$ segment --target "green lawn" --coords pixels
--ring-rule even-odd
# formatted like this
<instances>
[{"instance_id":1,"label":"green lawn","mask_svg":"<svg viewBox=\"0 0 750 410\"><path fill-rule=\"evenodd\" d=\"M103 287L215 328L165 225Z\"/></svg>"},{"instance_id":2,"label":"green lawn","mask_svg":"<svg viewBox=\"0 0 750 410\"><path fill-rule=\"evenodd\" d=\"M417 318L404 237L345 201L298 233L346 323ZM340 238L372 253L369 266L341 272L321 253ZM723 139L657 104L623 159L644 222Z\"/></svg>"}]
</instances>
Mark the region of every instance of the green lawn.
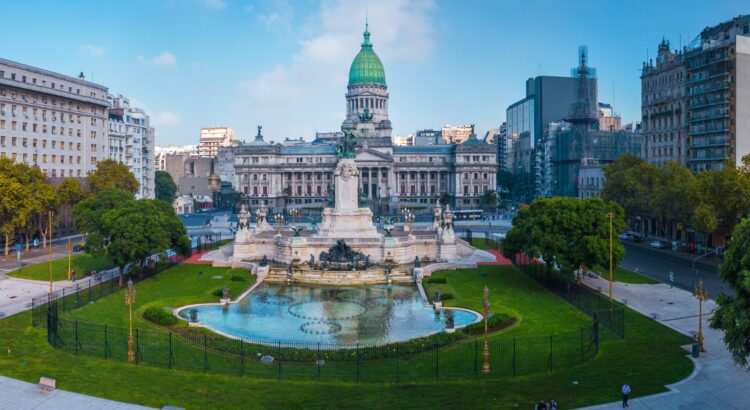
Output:
<instances>
[{"instance_id":1,"label":"green lawn","mask_svg":"<svg viewBox=\"0 0 750 410\"><path fill-rule=\"evenodd\" d=\"M619 266L613 269L613 280L616 282L620 282L632 284L657 284L661 282L639 274ZM593 270L600 273L605 280L609 280L609 268L607 267L596 266Z\"/></svg>"},{"instance_id":2,"label":"green lawn","mask_svg":"<svg viewBox=\"0 0 750 410\"><path fill-rule=\"evenodd\" d=\"M494 244L494 242L488 244L484 237L479 236L481 237L473 237L471 243L472 246L476 248L484 250L491 249L495 249ZM466 238L462 238L462 239L466 240Z\"/></svg>"},{"instance_id":3,"label":"green lawn","mask_svg":"<svg viewBox=\"0 0 750 410\"><path fill-rule=\"evenodd\" d=\"M112 267L113 263L105 256L93 256L86 253L71 256L71 267L76 273L76 277L79 279L88 275L93 270L97 271ZM26 266L8 273L9 276L26 279L49 281L49 262L44 262L37 264ZM54 281L68 280L68 258L66 257L52 261L53 277Z\"/></svg>"},{"instance_id":4,"label":"green lawn","mask_svg":"<svg viewBox=\"0 0 750 410\"><path fill-rule=\"evenodd\" d=\"M691 340L630 310L626 317L627 339L616 339L603 332L598 357L583 364L551 373L545 372L519 377L506 377L492 380L426 384L384 384L280 381L200 372L172 370L83 355L78 356L51 348L46 341L46 329L30 327L31 318L28 312L0 320L0 340L11 349L11 354L0 354L0 374L34 382L41 376L57 378L59 388L92 395L157 407L168 404L188 408L383 408L530 408L539 398L556 399L563 409L618 400L620 386L625 382L632 384L635 397L665 391L665 385L689 376L693 366L679 346ZM430 292L438 287L455 296L445 304L480 310L482 288L486 281L479 272L488 271L487 284L491 290L491 311L506 311L519 319L517 324L492 337L504 337L548 334L589 324L590 320L513 268L505 266L487 266L482 268L436 273L449 279L446 285L430 285ZM225 268L212 268L205 265L181 265L137 284L136 319L139 327L156 327L143 321L140 314L148 306L178 306L183 304L216 299L211 292L227 285L233 296L251 283L229 281L230 271ZM127 319L120 292L72 313L80 320L123 325Z\"/></svg>"}]
</instances>

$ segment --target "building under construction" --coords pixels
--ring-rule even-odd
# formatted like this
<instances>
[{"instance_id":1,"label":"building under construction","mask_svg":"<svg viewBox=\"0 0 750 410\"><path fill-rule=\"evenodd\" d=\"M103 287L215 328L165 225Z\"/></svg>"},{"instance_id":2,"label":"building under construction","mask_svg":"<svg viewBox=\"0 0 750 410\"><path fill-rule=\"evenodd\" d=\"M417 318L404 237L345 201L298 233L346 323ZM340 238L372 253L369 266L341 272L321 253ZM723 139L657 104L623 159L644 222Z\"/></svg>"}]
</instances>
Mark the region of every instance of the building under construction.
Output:
<instances>
[{"instance_id":1,"label":"building under construction","mask_svg":"<svg viewBox=\"0 0 750 410\"><path fill-rule=\"evenodd\" d=\"M537 196L565 196L578 197L581 186L580 175L582 164L586 162L588 175L590 175L590 164L597 163L601 168L626 152L641 156L642 138L640 133L628 131L604 131L600 129L599 122L597 81L596 70L588 65L588 51L586 46L580 46L578 55L579 65L571 70L571 76L574 80L573 100L568 117L562 122L548 125L544 134L544 140L539 145L537 173L538 189Z\"/></svg>"}]
</instances>

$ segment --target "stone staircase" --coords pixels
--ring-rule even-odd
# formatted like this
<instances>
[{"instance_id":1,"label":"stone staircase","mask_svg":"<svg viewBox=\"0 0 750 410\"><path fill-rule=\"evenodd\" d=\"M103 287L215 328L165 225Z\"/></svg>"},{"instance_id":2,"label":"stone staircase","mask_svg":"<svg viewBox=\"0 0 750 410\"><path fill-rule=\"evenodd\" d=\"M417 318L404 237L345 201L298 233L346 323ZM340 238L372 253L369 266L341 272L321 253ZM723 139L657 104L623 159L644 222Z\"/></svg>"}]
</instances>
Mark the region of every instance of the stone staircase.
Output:
<instances>
[{"instance_id":1,"label":"stone staircase","mask_svg":"<svg viewBox=\"0 0 750 410\"><path fill-rule=\"evenodd\" d=\"M337 271L327 271L303 268L295 268L292 272L291 278L289 278L286 268L271 268L265 281L276 283L302 283L324 285L340 285L385 284L389 282L384 268L373 268L365 270ZM412 283L413 279L412 275L404 270L395 269L390 278L393 283Z\"/></svg>"}]
</instances>

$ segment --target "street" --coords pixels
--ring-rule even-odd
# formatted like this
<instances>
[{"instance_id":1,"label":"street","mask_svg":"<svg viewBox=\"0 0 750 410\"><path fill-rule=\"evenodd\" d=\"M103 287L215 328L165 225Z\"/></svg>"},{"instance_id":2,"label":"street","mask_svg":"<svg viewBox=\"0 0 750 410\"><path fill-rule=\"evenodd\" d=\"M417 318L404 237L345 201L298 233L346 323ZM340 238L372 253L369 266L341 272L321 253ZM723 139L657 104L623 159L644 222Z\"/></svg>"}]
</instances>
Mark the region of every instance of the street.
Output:
<instances>
[{"instance_id":1,"label":"street","mask_svg":"<svg viewBox=\"0 0 750 410\"><path fill-rule=\"evenodd\" d=\"M692 292L695 284L692 269L692 259L700 255L677 253L668 249L651 249L647 243L636 244L630 243L624 243L626 250L625 256L621 265L625 268L667 284L670 270L675 272L675 286ZM697 278L702 279L710 297L714 298L722 291L729 294L729 290L718 276L718 259L702 258L696 264Z\"/></svg>"}]
</instances>

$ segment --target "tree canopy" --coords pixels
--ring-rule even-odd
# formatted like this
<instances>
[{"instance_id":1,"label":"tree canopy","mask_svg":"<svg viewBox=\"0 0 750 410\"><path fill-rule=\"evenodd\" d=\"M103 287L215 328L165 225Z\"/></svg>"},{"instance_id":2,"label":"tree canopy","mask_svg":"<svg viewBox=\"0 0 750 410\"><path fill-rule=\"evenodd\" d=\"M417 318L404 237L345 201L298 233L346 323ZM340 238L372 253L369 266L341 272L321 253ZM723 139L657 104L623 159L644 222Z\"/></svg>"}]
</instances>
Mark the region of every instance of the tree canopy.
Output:
<instances>
[{"instance_id":1,"label":"tree canopy","mask_svg":"<svg viewBox=\"0 0 750 410\"><path fill-rule=\"evenodd\" d=\"M609 261L610 231L608 213L613 213L613 232L616 234L624 229L623 208L612 202L606 203L598 198L581 199L562 197L538 198L527 207L520 209L513 221L513 227L507 234L502 250L505 257L512 257L519 253L524 253L532 257L541 257L550 268L557 266L565 274L570 274L582 266L607 265ZM618 265L624 255L624 246L616 239L613 243L613 264Z\"/></svg>"},{"instance_id":2,"label":"tree canopy","mask_svg":"<svg viewBox=\"0 0 750 410\"><path fill-rule=\"evenodd\" d=\"M742 366L747 366L750 355L750 252L750 219L745 219L733 230L733 236L725 253L723 261L719 269L719 277L729 285L734 293L730 295L720 294L716 299L718 307L711 320L711 326L724 330L724 342L736 363Z\"/></svg>"},{"instance_id":3,"label":"tree canopy","mask_svg":"<svg viewBox=\"0 0 750 410\"><path fill-rule=\"evenodd\" d=\"M97 194L106 190L113 189L119 189L134 195L137 191L140 185L126 164L122 164L112 159L106 159L97 163L97 168L87 176L87 183L89 191L93 194Z\"/></svg>"},{"instance_id":4,"label":"tree canopy","mask_svg":"<svg viewBox=\"0 0 750 410\"><path fill-rule=\"evenodd\" d=\"M88 233L85 244L88 251L94 254L106 254L120 269L120 285L124 283L123 274L125 266L131 262L143 263L147 257L170 248L181 254L186 254L189 250L189 243L184 226L168 203L158 200L135 200L126 192L116 189L102 191L99 195L87 198L77 204L73 210L73 218L77 228L82 232Z\"/></svg>"},{"instance_id":5,"label":"tree canopy","mask_svg":"<svg viewBox=\"0 0 750 410\"><path fill-rule=\"evenodd\" d=\"M171 205L174 200L177 187L172 177L168 172L164 171L155 171L155 198L166 202Z\"/></svg>"}]
</instances>

